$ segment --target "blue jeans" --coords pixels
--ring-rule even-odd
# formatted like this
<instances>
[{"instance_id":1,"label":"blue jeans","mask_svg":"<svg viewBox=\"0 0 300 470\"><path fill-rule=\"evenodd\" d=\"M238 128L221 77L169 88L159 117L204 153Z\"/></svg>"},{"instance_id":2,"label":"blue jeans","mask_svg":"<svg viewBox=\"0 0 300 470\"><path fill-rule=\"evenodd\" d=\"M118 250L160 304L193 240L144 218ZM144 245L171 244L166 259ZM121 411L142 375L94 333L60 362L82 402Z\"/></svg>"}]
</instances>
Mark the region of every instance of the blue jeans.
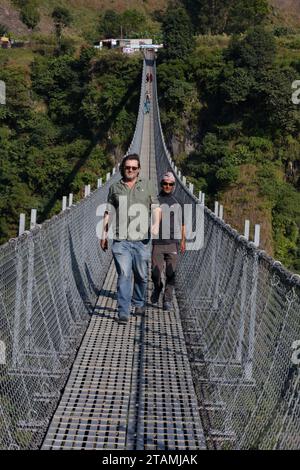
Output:
<instances>
[{"instance_id":1,"label":"blue jeans","mask_svg":"<svg viewBox=\"0 0 300 470\"><path fill-rule=\"evenodd\" d=\"M144 114L149 113L150 113L150 102L147 102L147 100L144 104Z\"/></svg>"},{"instance_id":2,"label":"blue jeans","mask_svg":"<svg viewBox=\"0 0 300 470\"><path fill-rule=\"evenodd\" d=\"M144 243L141 241L134 241L123 240L119 241L113 241L112 250L118 276L117 285L118 314L129 316L131 304L131 299L134 306L141 307L145 305L145 301L147 285L148 271L148 262L150 258L150 254L151 242ZM132 274L133 276L134 280L133 293L132 291Z\"/></svg>"}]
</instances>

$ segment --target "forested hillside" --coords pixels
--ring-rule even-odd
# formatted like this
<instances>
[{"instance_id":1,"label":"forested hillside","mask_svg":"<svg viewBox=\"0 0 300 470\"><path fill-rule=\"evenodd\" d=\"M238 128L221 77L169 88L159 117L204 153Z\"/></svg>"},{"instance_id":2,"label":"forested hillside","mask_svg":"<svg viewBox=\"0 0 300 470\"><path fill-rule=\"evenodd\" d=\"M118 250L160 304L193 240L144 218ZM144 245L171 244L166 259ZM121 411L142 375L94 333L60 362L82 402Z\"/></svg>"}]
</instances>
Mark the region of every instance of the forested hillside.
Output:
<instances>
[{"instance_id":1,"label":"forested hillside","mask_svg":"<svg viewBox=\"0 0 300 470\"><path fill-rule=\"evenodd\" d=\"M100 14L108 10L120 13L136 11L144 16L143 20L137 25L140 29L153 34L159 30L157 19L166 10L169 0L51 0L0 0L0 24L4 25L11 33L22 37L40 35L47 35L53 32L53 24L51 16L53 9L57 6L66 7L71 13L73 20L67 32L75 39L94 39L98 34L98 19ZM293 25L300 25L300 5L298 0L269 0L271 22ZM223 18L223 22L227 21L228 15L226 8L231 5L242 6L246 3L242 1L220 0L210 0L206 1L192 0L176 0L172 2L179 5L183 3L190 9L194 9L193 16L196 11L194 19L198 17L199 5L203 5L207 11L204 15L204 25L211 12L213 18L217 11ZM251 5L261 2L250 0L247 15L251 9ZM244 19L241 14L242 24Z\"/></svg>"},{"instance_id":2,"label":"forested hillside","mask_svg":"<svg viewBox=\"0 0 300 470\"><path fill-rule=\"evenodd\" d=\"M99 31L98 27L100 15L107 10L116 12L118 14L125 13L124 22L124 33L128 25L137 12L140 16L136 18L135 26L137 27L137 32L141 31L152 34L156 32L158 28L155 19L155 14L152 18L152 13L156 11L164 11L168 2L165 0L149 0L145 1L133 0L49 0L1 0L0 5L0 24L5 25L12 34L22 37L36 37L45 36L51 34L54 30L53 22L51 17L53 9L57 6L67 8L72 17L72 22L68 27L68 35L76 41L84 40L96 40L99 36Z\"/></svg>"},{"instance_id":3,"label":"forested hillside","mask_svg":"<svg viewBox=\"0 0 300 470\"><path fill-rule=\"evenodd\" d=\"M0 127L1 165L0 184L1 242L16 234L19 213L34 207L38 209L39 221L44 220L60 209L61 197L73 191L77 199L81 197L84 184L90 183L95 185L98 177L104 177L124 152L130 141L134 130L139 97L141 62L140 58L129 58L117 53L102 54L98 56L94 49L83 48L79 57L75 57L71 54L64 54L58 57L37 55L32 63L30 70L10 64L1 68L0 78L7 83L7 106L0 106Z\"/></svg>"},{"instance_id":4,"label":"forested hillside","mask_svg":"<svg viewBox=\"0 0 300 470\"><path fill-rule=\"evenodd\" d=\"M74 192L77 199L81 197L84 184L95 184L98 177L104 176L121 157L132 137L138 106L142 60L139 55L128 57L116 51L97 51L90 46L95 39L117 36L120 31L127 37L151 36L155 41L164 41L165 49L158 54L158 76L161 116L167 142L179 166L198 190L205 191L209 206L217 198L224 204L226 221L242 232L245 217L262 225L262 247L293 270L300 271L299 229L300 225L300 120L299 107L291 102L292 82L300 77L300 31L295 20L297 5L274 0L273 5L285 8L275 11L266 0L184 0L173 2L167 9L167 2L157 0L140 2L109 2L93 0L45 1L2 0L0 8L0 29L31 42L22 49L0 50L0 79L7 83L7 106L0 106L0 239L2 243L16 234L19 213L37 207L40 221L59 211L62 195ZM59 2L62 8L52 15ZM3 15L4 10L12 14Z\"/></svg>"},{"instance_id":5,"label":"forested hillside","mask_svg":"<svg viewBox=\"0 0 300 470\"><path fill-rule=\"evenodd\" d=\"M162 119L168 142L172 148L178 165L194 184L196 191L203 190L208 196L208 204L213 207L213 199L218 199L224 204L226 221L243 233L244 218L249 218L252 224L260 223L262 228L262 247L292 269L300 270L299 230L300 224L300 147L299 142L300 120L299 107L292 103L292 82L299 77L300 65L300 53L297 33L279 26L271 28L262 17L260 26L251 27L240 36L208 35L197 36L193 46L192 27L188 36L189 15L184 18L184 11L172 10L163 26L168 47L158 67L158 80L161 99ZM218 28L218 23L214 17L214 27ZM175 27L168 28L171 21Z\"/></svg>"}]
</instances>

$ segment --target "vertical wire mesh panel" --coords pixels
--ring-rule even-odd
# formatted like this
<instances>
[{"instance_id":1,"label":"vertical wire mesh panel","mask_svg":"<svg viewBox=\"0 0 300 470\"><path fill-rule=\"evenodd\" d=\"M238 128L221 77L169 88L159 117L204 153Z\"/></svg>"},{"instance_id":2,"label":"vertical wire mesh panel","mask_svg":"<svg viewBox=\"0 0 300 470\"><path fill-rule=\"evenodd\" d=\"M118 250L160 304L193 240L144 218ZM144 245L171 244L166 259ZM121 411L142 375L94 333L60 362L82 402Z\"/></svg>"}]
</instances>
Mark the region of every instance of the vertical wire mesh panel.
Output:
<instances>
[{"instance_id":1,"label":"vertical wire mesh panel","mask_svg":"<svg viewBox=\"0 0 300 470\"><path fill-rule=\"evenodd\" d=\"M140 155L141 151L142 136L144 124L144 104L146 89L146 82L145 78L146 74L146 62L144 59L143 64L142 75L139 108L136 125L133 137L130 145L128 150L126 154L132 154L134 153Z\"/></svg>"},{"instance_id":2,"label":"vertical wire mesh panel","mask_svg":"<svg viewBox=\"0 0 300 470\"><path fill-rule=\"evenodd\" d=\"M106 201L108 184L75 206L45 222L42 226L0 247L0 345L6 352L1 355L0 374L0 410L1 416L0 448L37 448L45 432L50 417L56 405L60 391L64 384L71 364L88 322L111 259L111 253L104 254L100 249L96 231L97 220L96 211L98 205Z\"/></svg>"},{"instance_id":3,"label":"vertical wire mesh panel","mask_svg":"<svg viewBox=\"0 0 300 470\"><path fill-rule=\"evenodd\" d=\"M204 426L209 448L224 448L299 449L300 445L299 365L292 363L292 343L300 339L300 278L288 272L246 240L212 213L209 209L204 209L204 247L197 251L188 251L180 258L176 279L176 291L182 319ZM164 140L160 121L156 84L154 89L155 139L158 178L166 171L173 171L176 178L175 195L180 202L194 205L198 202L178 176Z\"/></svg>"}]
</instances>

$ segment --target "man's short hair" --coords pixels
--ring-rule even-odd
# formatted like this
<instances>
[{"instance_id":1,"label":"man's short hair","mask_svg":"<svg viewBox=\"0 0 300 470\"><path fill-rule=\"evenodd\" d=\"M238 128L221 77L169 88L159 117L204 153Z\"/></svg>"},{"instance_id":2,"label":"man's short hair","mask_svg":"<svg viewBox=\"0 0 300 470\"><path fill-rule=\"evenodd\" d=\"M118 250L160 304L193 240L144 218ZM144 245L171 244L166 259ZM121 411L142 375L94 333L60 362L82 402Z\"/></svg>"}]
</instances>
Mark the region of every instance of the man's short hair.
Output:
<instances>
[{"instance_id":1,"label":"man's short hair","mask_svg":"<svg viewBox=\"0 0 300 470\"><path fill-rule=\"evenodd\" d=\"M136 160L138 163L138 168L140 168L141 167L140 162L140 158L138 154L132 153L134 154L130 154L124 157L120 165L120 172L123 178L125 175L125 163L129 160Z\"/></svg>"}]
</instances>

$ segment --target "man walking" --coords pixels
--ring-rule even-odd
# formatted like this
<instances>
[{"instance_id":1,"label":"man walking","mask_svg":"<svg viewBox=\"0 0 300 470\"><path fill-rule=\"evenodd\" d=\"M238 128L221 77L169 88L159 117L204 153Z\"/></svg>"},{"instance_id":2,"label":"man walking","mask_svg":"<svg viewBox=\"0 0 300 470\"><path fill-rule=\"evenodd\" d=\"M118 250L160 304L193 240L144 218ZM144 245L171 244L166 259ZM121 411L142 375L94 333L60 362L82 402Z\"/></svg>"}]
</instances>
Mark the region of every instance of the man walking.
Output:
<instances>
[{"instance_id":1,"label":"man walking","mask_svg":"<svg viewBox=\"0 0 300 470\"><path fill-rule=\"evenodd\" d=\"M127 323L130 314L131 302L135 307L135 314L145 314L145 301L148 275L147 270L151 244L150 240L151 210L151 205L157 205L153 212L154 220L151 230L152 234L158 234L160 217L160 209L154 186L151 181L140 178L140 160L137 154L126 155L120 166L121 179L110 187L107 201L115 211L116 218L114 226L114 233L112 247L113 256L118 276L117 287L118 309L118 318L120 323ZM102 249L106 250L108 246L108 228L112 218L108 210L105 215L104 222L104 230L100 244ZM134 283L132 292L132 276ZM136 215L139 214L138 221Z\"/></svg>"},{"instance_id":2,"label":"man walking","mask_svg":"<svg viewBox=\"0 0 300 470\"><path fill-rule=\"evenodd\" d=\"M182 254L185 250L186 244L186 234L183 216L183 205L179 203L173 194L175 187L175 178L172 172L167 172L163 177L161 183L161 190L158 197L161 207L162 214L158 238L153 239L152 262L152 278L154 285L154 290L151 296L151 302L155 304L158 302L160 294L163 290L162 275L165 264L166 268L165 274L166 280L163 301L163 310L171 310L172 306L172 296L175 283L175 272L177 263L179 247Z\"/></svg>"},{"instance_id":3,"label":"man walking","mask_svg":"<svg viewBox=\"0 0 300 470\"><path fill-rule=\"evenodd\" d=\"M144 105L144 114L150 113L150 96L151 98L150 92L147 91L146 93Z\"/></svg>"}]
</instances>

